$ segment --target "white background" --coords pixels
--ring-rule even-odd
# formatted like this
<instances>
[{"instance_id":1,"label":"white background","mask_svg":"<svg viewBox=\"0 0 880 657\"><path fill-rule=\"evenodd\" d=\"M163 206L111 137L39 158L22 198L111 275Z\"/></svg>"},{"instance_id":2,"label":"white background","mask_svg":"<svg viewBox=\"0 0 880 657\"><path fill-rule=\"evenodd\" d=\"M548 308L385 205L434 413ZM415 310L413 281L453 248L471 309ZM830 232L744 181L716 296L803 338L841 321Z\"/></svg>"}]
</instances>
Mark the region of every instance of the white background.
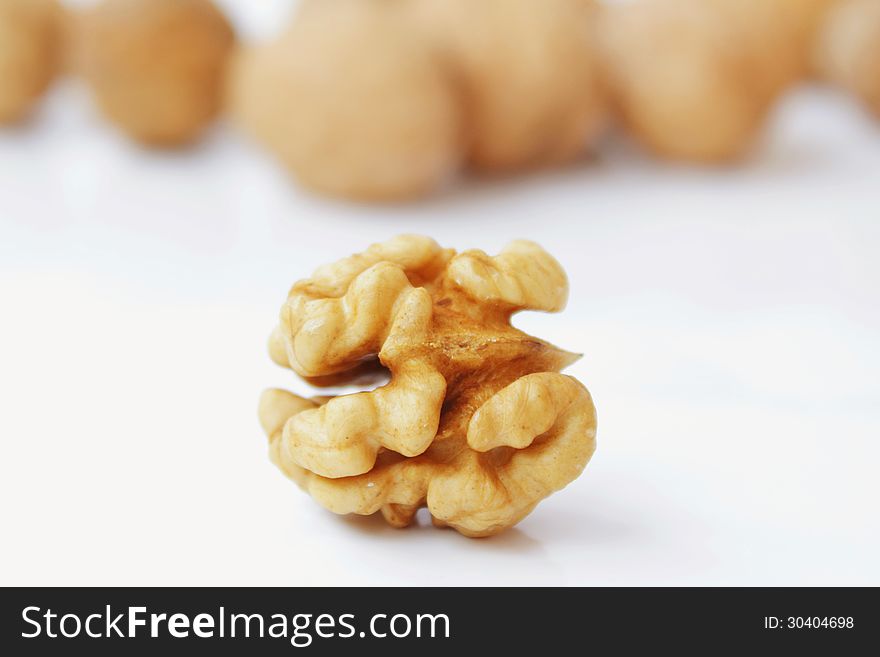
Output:
<instances>
[{"instance_id":1,"label":"white background","mask_svg":"<svg viewBox=\"0 0 880 657\"><path fill-rule=\"evenodd\" d=\"M195 150L160 154L134 148L97 117L81 88L69 82L56 89L35 120L0 137L0 584L191 585L421 584L863 584L880 585L880 396L877 379L880 368L880 129L849 100L829 90L802 89L781 104L751 162L737 170L698 170L658 165L612 139L597 157L563 171L503 181L470 182L421 205L364 208L310 197L297 189L268 158L222 124ZM512 238L534 238L557 256L570 274L572 297L563 315L520 315L518 326L586 357L569 370L591 388L599 411L599 448L583 477L545 502L517 528L491 540L472 540L425 525L396 531L375 518L342 519L322 510L270 465L255 410L262 387L306 388L265 356L265 341L289 285L314 268L401 232L429 233L445 245L496 251ZM268 31L285 2L232 4L248 35Z\"/></svg>"}]
</instances>

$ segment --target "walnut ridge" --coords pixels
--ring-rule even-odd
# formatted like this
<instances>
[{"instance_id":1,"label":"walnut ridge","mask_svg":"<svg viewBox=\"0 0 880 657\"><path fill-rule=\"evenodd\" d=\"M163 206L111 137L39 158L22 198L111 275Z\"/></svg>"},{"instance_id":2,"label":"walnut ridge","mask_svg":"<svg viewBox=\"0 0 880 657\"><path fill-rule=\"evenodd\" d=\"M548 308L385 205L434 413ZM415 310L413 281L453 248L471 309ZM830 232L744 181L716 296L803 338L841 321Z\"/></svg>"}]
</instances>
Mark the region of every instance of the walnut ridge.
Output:
<instances>
[{"instance_id":1,"label":"walnut ridge","mask_svg":"<svg viewBox=\"0 0 880 657\"><path fill-rule=\"evenodd\" d=\"M316 271L311 278L297 282L291 290L269 344L272 358L317 385L350 381L381 365L391 373L390 383L371 391L309 400L279 389L266 390L260 402L260 420L270 440L270 456L276 465L326 508L337 513L382 514L391 525L408 526L419 508L427 505L435 525L453 527L467 536L490 536L520 521L545 497L568 484L582 472L595 448L596 415L589 392L577 380L558 372L579 357L511 327L510 316L520 310L561 311L567 299L567 279L559 264L536 243L515 240L494 258L475 250L457 254L424 237L401 236Z\"/></svg>"}]
</instances>

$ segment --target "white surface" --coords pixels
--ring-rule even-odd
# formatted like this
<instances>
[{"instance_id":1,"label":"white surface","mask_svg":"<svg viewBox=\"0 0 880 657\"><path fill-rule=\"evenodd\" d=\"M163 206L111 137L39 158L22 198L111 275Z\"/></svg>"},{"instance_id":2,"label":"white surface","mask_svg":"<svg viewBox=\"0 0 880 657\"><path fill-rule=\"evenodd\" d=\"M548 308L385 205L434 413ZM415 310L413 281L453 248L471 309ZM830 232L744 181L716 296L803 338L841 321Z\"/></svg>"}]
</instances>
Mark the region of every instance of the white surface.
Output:
<instances>
[{"instance_id":1,"label":"white surface","mask_svg":"<svg viewBox=\"0 0 880 657\"><path fill-rule=\"evenodd\" d=\"M847 100L827 91L805 90L790 98L775 117L766 142L749 166L731 172L662 167L612 144L599 159L561 172L498 182L472 183L421 205L367 209L315 199L296 190L270 161L223 127L196 151L167 154L138 151L96 118L78 88L59 88L33 125L0 135L0 525L0 584L220 585L407 584L880 584L879 464L880 460L880 306L876 295L880 278L880 130ZM534 238L556 255L570 273L572 298L563 315L521 315L518 325L587 357L570 369L591 388L599 411L599 449L583 477L539 506L519 527L493 540L475 541L424 526L401 532L369 519L344 520L323 511L270 466L255 411L259 391L268 386L304 387L265 356L264 343L289 284L318 266L400 232L429 233L446 245L495 251L512 238Z\"/></svg>"}]
</instances>

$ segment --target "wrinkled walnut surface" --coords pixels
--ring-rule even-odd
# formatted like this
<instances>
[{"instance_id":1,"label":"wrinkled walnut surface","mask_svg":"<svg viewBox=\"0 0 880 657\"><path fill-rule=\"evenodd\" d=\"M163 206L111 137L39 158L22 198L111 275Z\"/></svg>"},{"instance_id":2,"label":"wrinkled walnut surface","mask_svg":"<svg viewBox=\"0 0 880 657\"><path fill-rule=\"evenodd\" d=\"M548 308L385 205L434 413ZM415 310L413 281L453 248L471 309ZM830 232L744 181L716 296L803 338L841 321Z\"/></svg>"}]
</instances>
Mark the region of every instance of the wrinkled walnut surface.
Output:
<instances>
[{"instance_id":1,"label":"wrinkled walnut surface","mask_svg":"<svg viewBox=\"0 0 880 657\"><path fill-rule=\"evenodd\" d=\"M457 254L424 237L401 236L321 269L293 286L269 345L273 359L318 384L352 381L378 362L392 374L390 382L374 391L308 400L279 389L265 391L260 406L260 419L269 438L272 461L325 507L337 513L382 514L391 525L407 526L419 507L427 506L437 526L448 525L469 536L490 536L516 523L531 511L540 500L569 483L581 473L595 448L596 416L589 393L577 380L558 373L578 357L511 327L510 316L519 310L561 311L567 298L567 278L557 262L535 243L516 240L493 258L477 250Z\"/></svg>"}]
</instances>

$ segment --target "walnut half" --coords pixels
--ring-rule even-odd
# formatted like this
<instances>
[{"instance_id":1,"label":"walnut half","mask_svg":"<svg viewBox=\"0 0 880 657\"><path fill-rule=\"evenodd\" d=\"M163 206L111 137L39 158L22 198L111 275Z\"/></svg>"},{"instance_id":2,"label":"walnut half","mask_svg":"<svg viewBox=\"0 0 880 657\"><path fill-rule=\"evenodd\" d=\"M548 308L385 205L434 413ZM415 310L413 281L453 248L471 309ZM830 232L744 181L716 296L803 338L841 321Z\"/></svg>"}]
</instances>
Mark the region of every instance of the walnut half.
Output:
<instances>
[{"instance_id":1,"label":"walnut half","mask_svg":"<svg viewBox=\"0 0 880 657\"><path fill-rule=\"evenodd\" d=\"M468 536L491 536L519 522L546 496L564 487L581 473L595 449L596 415L590 395L582 383L558 372L579 357L511 327L510 316L520 310L561 311L567 299L567 279L559 264L536 243L515 240L494 258L475 250L457 254L422 236L401 236L316 271L311 278L297 282L291 290L270 343L271 358L317 384L353 381L371 367L381 365L391 373L390 383L372 391L308 400L278 388L265 391L260 402L260 420L270 440L270 457L277 466L325 507L336 513L372 514L378 511L394 526L408 526L419 508L427 505L436 526L450 526Z\"/></svg>"}]
</instances>

